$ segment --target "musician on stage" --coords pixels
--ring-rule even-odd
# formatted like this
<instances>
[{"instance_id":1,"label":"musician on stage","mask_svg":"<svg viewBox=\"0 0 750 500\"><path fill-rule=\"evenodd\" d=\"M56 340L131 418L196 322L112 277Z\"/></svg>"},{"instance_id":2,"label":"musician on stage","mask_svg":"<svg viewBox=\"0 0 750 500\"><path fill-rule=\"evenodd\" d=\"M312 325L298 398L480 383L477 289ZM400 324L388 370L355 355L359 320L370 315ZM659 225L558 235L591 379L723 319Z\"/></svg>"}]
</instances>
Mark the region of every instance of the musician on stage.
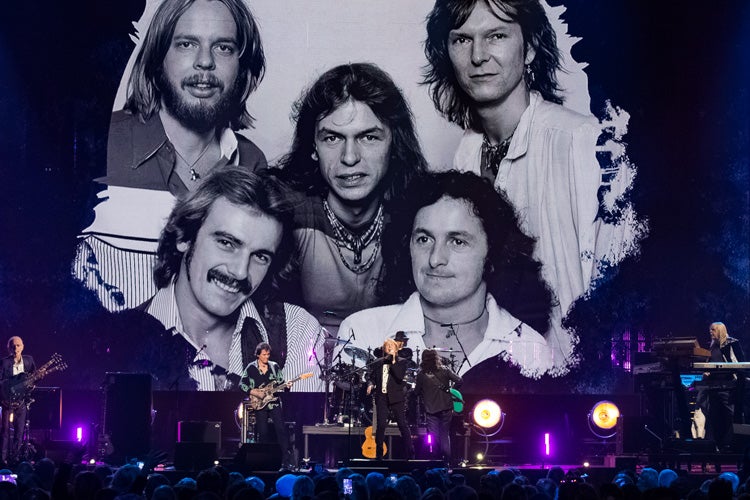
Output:
<instances>
[{"instance_id":1,"label":"musician on stage","mask_svg":"<svg viewBox=\"0 0 750 500\"><path fill-rule=\"evenodd\" d=\"M277 363L269 360L271 353L271 345L265 342L260 342L255 349L256 360L248 364L244 370L240 383L240 389L249 393L249 397L259 402L263 400L266 394L260 386L275 384L281 384L285 383L283 372ZM282 465L294 468L292 456L281 402L279 399L270 402L262 408L255 411L255 429L260 443L272 442L269 435L269 419L272 420L282 455ZM291 387L291 382L286 382L287 388Z\"/></svg>"},{"instance_id":2,"label":"musician on stage","mask_svg":"<svg viewBox=\"0 0 750 500\"><path fill-rule=\"evenodd\" d=\"M426 416L427 431L437 441L442 460L449 465L451 461L451 453L450 430L453 414L453 397L449 390L451 386L459 388L463 381L461 377L450 370L444 363L437 351L430 349L424 351L416 381L415 393L423 399Z\"/></svg>"},{"instance_id":3,"label":"musician on stage","mask_svg":"<svg viewBox=\"0 0 750 500\"><path fill-rule=\"evenodd\" d=\"M367 395L374 394L374 420L376 424L376 459L383 459L383 446L385 438L385 432L389 415L396 421L404 444L405 459L412 459L414 455L414 450L406 417L405 377L409 361L398 356L398 345L395 340L387 338L382 347L384 356L376 361L371 365L368 377Z\"/></svg>"},{"instance_id":4,"label":"musician on stage","mask_svg":"<svg viewBox=\"0 0 750 500\"><path fill-rule=\"evenodd\" d=\"M2 447L1 456L2 462L6 463L14 458L19 449L23 435L27 416L28 393L18 401L8 401L4 390L3 392L2 411ZM7 343L9 355L1 360L0 382L5 390L8 384L12 384L16 379L20 382L24 375L33 373L36 368L33 358L29 355L22 355L24 347L22 339L18 336L12 336Z\"/></svg>"},{"instance_id":5,"label":"musician on stage","mask_svg":"<svg viewBox=\"0 0 750 500\"><path fill-rule=\"evenodd\" d=\"M733 398L734 391L726 390L726 385L731 384L740 377L744 377L743 372L715 372L704 374L704 381L708 383L708 387L700 389L697 398L697 404L705 415L709 430L719 450L731 445L733 419L735 411L735 401L741 402L742 393L738 399ZM745 360L739 340L729 336L725 323L715 322L710 325L709 331L711 340L710 348L711 354L709 362L741 362ZM723 386L720 388L711 388L711 385ZM740 384L740 390L745 384Z\"/></svg>"}]
</instances>

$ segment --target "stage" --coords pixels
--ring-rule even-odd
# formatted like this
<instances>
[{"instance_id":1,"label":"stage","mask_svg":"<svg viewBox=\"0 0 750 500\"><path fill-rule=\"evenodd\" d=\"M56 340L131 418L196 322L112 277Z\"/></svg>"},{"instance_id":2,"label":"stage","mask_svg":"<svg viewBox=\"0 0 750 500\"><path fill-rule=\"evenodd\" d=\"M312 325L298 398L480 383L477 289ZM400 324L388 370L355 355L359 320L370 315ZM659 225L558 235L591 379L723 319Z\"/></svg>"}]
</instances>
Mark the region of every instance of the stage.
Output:
<instances>
[{"instance_id":1,"label":"stage","mask_svg":"<svg viewBox=\"0 0 750 500\"><path fill-rule=\"evenodd\" d=\"M72 450L85 448L84 455L116 466L133 459L151 461L178 471L198 470L218 461L256 471L275 471L277 453L272 446L250 442L243 434L237 410L243 400L240 393L163 391L146 392L131 388L117 392L109 392L106 399L103 391L70 391L57 388L39 388L30 416L32 435L40 450L55 460L63 458ZM505 414L504 425L495 435L485 436L469 423L469 411L457 418L453 442L454 466L459 463L485 467L523 467L531 470L544 469L553 464L566 464L567 468L589 466L617 469L650 466L670 467L696 472L737 469L742 462L748 436L737 432L730 451L716 454L712 441L674 439L667 424L657 421L640 403L640 396L631 394L583 395L559 394L486 394L501 403ZM324 395L316 393L288 393L283 396L286 419L298 465L316 464L333 470L348 464L365 467L374 467L370 461L361 461L364 425L321 425L324 415ZM622 412L616 435L605 439L594 436L587 424L587 416L595 402L605 399L617 402ZM402 467L401 438L394 426L386 431L389 451L385 468ZM412 436L418 459L426 460L431 457L424 425L412 426ZM111 456L102 456L99 446L102 429L108 432L115 449ZM470 409L481 397L467 393L466 408ZM101 428L102 417L107 423L105 430Z\"/></svg>"}]
</instances>

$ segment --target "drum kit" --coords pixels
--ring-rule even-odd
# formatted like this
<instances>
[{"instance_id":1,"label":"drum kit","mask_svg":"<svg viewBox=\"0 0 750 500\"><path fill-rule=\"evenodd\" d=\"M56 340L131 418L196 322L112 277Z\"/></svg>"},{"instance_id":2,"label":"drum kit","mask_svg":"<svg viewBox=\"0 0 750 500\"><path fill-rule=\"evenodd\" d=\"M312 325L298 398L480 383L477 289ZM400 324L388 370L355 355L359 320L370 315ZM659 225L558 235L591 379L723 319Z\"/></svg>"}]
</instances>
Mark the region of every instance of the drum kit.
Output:
<instances>
[{"instance_id":1,"label":"drum kit","mask_svg":"<svg viewBox=\"0 0 750 500\"><path fill-rule=\"evenodd\" d=\"M343 361L340 356L327 372L327 383L332 385L328 407L332 410L333 424L359 426L371 424L372 403L366 394L366 366L376 360L372 352L352 345L346 345L342 351L352 359L350 363Z\"/></svg>"},{"instance_id":2,"label":"drum kit","mask_svg":"<svg viewBox=\"0 0 750 500\"><path fill-rule=\"evenodd\" d=\"M323 369L322 378L330 389L324 417L325 423L332 425L350 425L355 427L372 425L372 398L367 396L366 373L368 366L377 359L370 348L366 350L353 345L345 345L328 370ZM405 377L407 396L407 400L413 400L412 408L409 413L416 413L415 418L420 413L417 408L416 396L413 392L418 372L419 349L417 349L415 355L417 361L412 360ZM456 350L445 348L432 348L444 354L446 364L455 369L457 354ZM349 363L342 358L341 353L346 354L350 360Z\"/></svg>"}]
</instances>

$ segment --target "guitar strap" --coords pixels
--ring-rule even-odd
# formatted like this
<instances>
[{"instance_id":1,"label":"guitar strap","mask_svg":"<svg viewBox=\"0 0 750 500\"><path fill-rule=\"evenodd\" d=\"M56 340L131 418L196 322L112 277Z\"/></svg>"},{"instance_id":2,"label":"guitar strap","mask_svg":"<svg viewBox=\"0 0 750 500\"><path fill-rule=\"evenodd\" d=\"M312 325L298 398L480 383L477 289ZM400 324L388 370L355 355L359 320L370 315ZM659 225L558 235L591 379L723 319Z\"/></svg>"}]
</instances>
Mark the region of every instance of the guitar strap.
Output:
<instances>
[{"instance_id":1,"label":"guitar strap","mask_svg":"<svg viewBox=\"0 0 750 500\"><path fill-rule=\"evenodd\" d=\"M451 396L451 401L455 402L459 401L455 396L454 394L450 392L450 386L446 383L444 382L438 377L433 373L426 373L427 376L432 378L438 381L439 383L439 388L443 391L447 393Z\"/></svg>"}]
</instances>

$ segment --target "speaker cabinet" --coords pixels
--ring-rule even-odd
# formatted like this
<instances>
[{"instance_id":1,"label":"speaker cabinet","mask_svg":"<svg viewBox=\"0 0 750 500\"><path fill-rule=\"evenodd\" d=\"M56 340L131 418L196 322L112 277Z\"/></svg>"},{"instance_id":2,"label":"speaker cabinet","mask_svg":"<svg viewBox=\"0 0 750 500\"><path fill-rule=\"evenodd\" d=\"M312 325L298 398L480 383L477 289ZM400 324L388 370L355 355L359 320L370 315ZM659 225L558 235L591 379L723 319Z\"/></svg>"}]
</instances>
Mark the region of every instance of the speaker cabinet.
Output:
<instances>
[{"instance_id":1,"label":"speaker cabinet","mask_svg":"<svg viewBox=\"0 0 750 500\"><path fill-rule=\"evenodd\" d=\"M200 471L212 467L217 459L217 447L216 443L210 442L176 442L175 447L174 466L176 470L189 471Z\"/></svg>"},{"instance_id":2,"label":"speaker cabinet","mask_svg":"<svg viewBox=\"0 0 750 500\"><path fill-rule=\"evenodd\" d=\"M281 466L281 451L279 445L275 443L243 443L235 458L235 464L248 467L254 471L277 471Z\"/></svg>"},{"instance_id":3,"label":"speaker cabinet","mask_svg":"<svg viewBox=\"0 0 750 500\"><path fill-rule=\"evenodd\" d=\"M150 374L132 373L118 373L106 373L103 387L105 398L105 431L109 435L114 451L111 457L116 460L124 461L131 458L143 457L149 452L151 437L151 416L152 404L151 385L152 379Z\"/></svg>"},{"instance_id":4,"label":"speaker cabinet","mask_svg":"<svg viewBox=\"0 0 750 500\"><path fill-rule=\"evenodd\" d=\"M61 389L58 387L37 387L33 393L34 402L31 407L29 414L29 420L30 428L36 430L57 430L61 428L62 412L62 400Z\"/></svg>"},{"instance_id":5,"label":"speaker cabinet","mask_svg":"<svg viewBox=\"0 0 750 500\"><path fill-rule=\"evenodd\" d=\"M177 438L178 442L188 442L211 443L215 443L218 449L221 444L221 422L215 421L178 421L178 427Z\"/></svg>"}]
</instances>

